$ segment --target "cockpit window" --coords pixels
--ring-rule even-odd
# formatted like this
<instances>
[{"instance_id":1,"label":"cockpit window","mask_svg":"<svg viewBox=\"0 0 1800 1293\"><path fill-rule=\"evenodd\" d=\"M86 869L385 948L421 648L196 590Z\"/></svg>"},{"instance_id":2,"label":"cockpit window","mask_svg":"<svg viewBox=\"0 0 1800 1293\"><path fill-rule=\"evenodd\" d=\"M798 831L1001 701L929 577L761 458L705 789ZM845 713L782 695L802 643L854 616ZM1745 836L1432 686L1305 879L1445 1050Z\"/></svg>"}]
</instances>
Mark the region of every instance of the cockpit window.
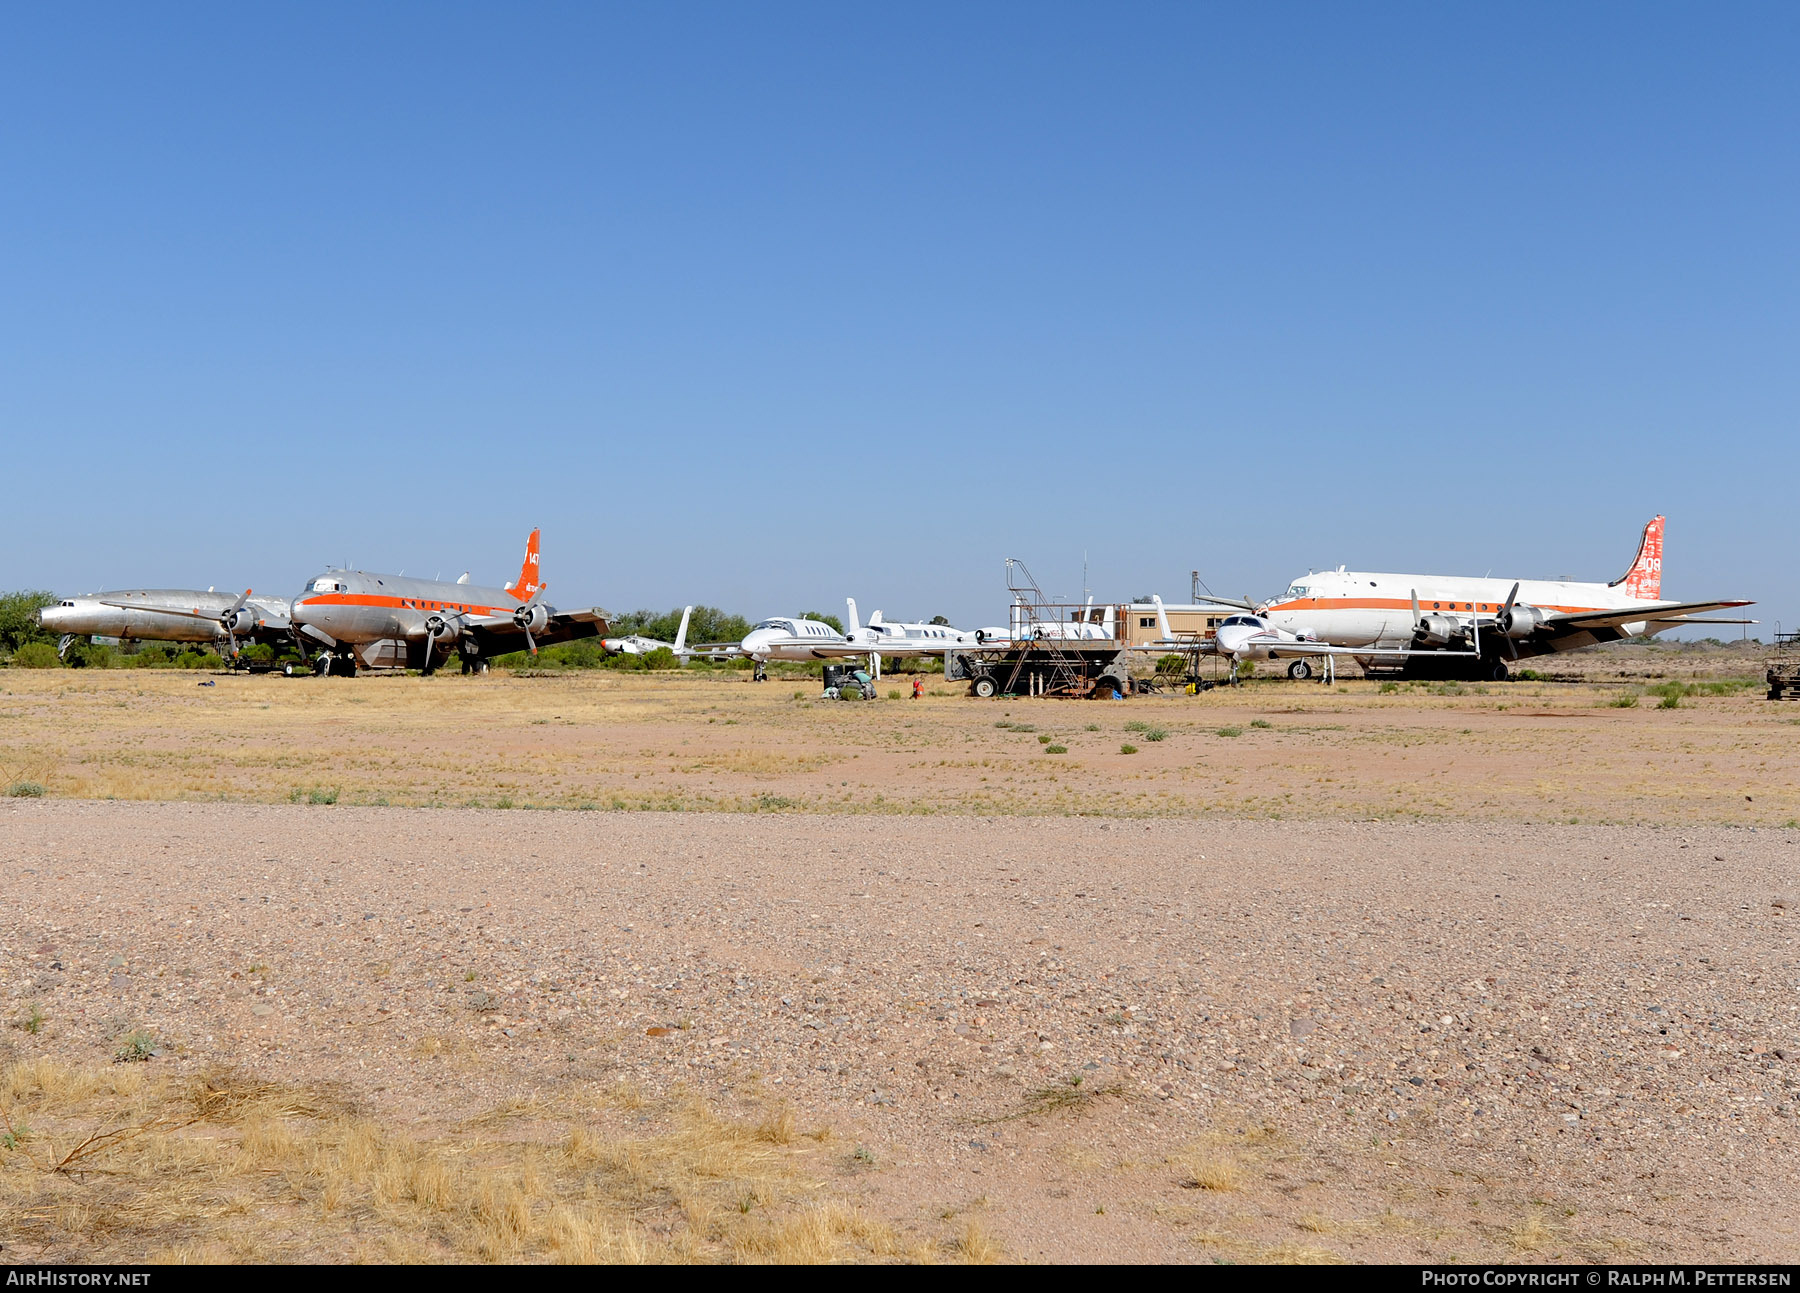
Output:
<instances>
[{"instance_id":1,"label":"cockpit window","mask_svg":"<svg viewBox=\"0 0 1800 1293\"><path fill-rule=\"evenodd\" d=\"M337 580L326 578L320 578L314 580L308 587L308 592L325 593L342 591L342 586Z\"/></svg>"},{"instance_id":2,"label":"cockpit window","mask_svg":"<svg viewBox=\"0 0 1800 1293\"><path fill-rule=\"evenodd\" d=\"M787 622L782 620L771 619L759 622L754 627L753 631L768 630L791 631L791 628Z\"/></svg>"},{"instance_id":3,"label":"cockpit window","mask_svg":"<svg viewBox=\"0 0 1800 1293\"><path fill-rule=\"evenodd\" d=\"M1302 584L1296 584L1291 586L1287 591L1286 596L1291 599L1296 599L1306 597L1310 591L1310 586Z\"/></svg>"},{"instance_id":4,"label":"cockpit window","mask_svg":"<svg viewBox=\"0 0 1800 1293\"><path fill-rule=\"evenodd\" d=\"M1230 626L1242 626L1261 627L1261 621L1252 616L1244 615L1232 615L1222 621L1221 627Z\"/></svg>"}]
</instances>

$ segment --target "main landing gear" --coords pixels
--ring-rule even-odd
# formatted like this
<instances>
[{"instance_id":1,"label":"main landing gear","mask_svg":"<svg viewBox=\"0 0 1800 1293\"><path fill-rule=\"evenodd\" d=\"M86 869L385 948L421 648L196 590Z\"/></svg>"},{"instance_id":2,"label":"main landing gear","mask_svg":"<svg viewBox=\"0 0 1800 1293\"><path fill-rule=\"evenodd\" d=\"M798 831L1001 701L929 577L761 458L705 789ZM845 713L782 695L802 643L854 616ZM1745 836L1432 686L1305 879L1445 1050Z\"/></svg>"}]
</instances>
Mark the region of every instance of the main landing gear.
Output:
<instances>
[{"instance_id":1,"label":"main landing gear","mask_svg":"<svg viewBox=\"0 0 1800 1293\"><path fill-rule=\"evenodd\" d=\"M328 652L321 652L314 658L313 669L316 676L354 677L356 673L356 660L353 652L346 650L338 653Z\"/></svg>"}]
</instances>

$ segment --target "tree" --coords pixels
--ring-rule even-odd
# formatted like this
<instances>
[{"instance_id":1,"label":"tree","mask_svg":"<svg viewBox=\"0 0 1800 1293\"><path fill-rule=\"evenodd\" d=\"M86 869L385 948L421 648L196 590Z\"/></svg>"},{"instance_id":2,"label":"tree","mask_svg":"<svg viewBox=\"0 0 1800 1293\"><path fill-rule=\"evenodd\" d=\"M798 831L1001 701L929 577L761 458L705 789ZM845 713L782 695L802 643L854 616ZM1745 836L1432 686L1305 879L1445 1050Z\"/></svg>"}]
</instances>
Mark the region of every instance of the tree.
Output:
<instances>
[{"instance_id":1,"label":"tree","mask_svg":"<svg viewBox=\"0 0 1800 1293\"><path fill-rule=\"evenodd\" d=\"M827 624L836 632L841 635L844 631L842 621L835 616L814 611L803 612L803 618L813 620Z\"/></svg>"},{"instance_id":2,"label":"tree","mask_svg":"<svg viewBox=\"0 0 1800 1293\"><path fill-rule=\"evenodd\" d=\"M928 622L935 626L950 626L950 620L946 617L942 615L936 615Z\"/></svg>"},{"instance_id":3,"label":"tree","mask_svg":"<svg viewBox=\"0 0 1800 1293\"><path fill-rule=\"evenodd\" d=\"M42 590L24 590L0 594L0 654L11 654L27 643L51 641L51 637L37 622L35 614L40 608L55 604L59 599L55 594Z\"/></svg>"}]
</instances>

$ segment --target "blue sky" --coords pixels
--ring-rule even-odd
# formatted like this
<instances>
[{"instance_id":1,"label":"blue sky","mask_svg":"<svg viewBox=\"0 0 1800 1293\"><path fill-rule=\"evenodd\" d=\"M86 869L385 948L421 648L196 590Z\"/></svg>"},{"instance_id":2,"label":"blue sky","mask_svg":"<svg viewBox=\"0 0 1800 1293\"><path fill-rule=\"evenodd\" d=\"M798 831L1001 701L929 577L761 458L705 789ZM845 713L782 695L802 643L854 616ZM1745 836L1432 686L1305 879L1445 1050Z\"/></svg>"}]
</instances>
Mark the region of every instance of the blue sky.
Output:
<instances>
[{"instance_id":1,"label":"blue sky","mask_svg":"<svg viewBox=\"0 0 1800 1293\"><path fill-rule=\"evenodd\" d=\"M1765 619L1800 622L1792 522L1800 383L1799 9L1789 5L1032 5L44 6L10 12L0 50L0 448L9 481L0 586L235 585L288 593L325 564L510 578L528 528L541 524L552 600L620 609L709 601L753 615L842 605L990 623L1004 611L1003 557L1021 556L1056 594L1078 593L1084 551L1097 595L1182 594L1195 567L1217 592L1269 594L1311 566L1614 578L1651 514L1668 513L1667 596L1755 596Z\"/></svg>"}]
</instances>

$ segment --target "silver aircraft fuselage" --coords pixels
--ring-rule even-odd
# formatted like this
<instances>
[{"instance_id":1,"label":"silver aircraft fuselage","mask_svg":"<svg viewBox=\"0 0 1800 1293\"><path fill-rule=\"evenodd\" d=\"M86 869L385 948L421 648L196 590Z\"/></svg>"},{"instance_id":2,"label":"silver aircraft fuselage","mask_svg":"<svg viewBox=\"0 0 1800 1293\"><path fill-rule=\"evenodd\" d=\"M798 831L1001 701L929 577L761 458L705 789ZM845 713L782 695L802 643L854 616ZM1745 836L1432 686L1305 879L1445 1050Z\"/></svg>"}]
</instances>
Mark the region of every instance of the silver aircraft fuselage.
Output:
<instances>
[{"instance_id":1,"label":"silver aircraft fuselage","mask_svg":"<svg viewBox=\"0 0 1800 1293\"><path fill-rule=\"evenodd\" d=\"M237 594L185 589L139 589L99 593L64 599L37 612L39 623L49 632L62 636L103 636L135 641L224 642L229 638L220 618L237 603ZM274 598L248 597L246 605L276 616L286 616L287 604Z\"/></svg>"},{"instance_id":2,"label":"silver aircraft fuselage","mask_svg":"<svg viewBox=\"0 0 1800 1293\"><path fill-rule=\"evenodd\" d=\"M291 604L291 621L316 641L329 638L329 643L355 647L389 639L417 641L426 637L433 625L442 626L435 636L455 641L463 632L498 617L510 618L526 604L520 597L505 589L360 571L333 570L312 578Z\"/></svg>"}]
</instances>

